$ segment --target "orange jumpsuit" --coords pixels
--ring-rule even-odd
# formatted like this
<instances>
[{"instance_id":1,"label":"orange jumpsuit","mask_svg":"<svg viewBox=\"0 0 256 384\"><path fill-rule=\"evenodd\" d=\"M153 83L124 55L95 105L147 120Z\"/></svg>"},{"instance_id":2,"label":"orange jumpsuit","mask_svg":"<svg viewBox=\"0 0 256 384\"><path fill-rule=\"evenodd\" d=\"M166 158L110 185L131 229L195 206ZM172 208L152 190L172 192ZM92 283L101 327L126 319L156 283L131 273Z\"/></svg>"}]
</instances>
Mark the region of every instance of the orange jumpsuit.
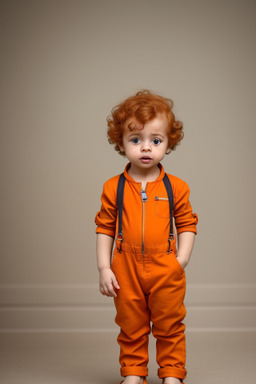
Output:
<instances>
[{"instance_id":1,"label":"orange jumpsuit","mask_svg":"<svg viewBox=\"0 0 256 384\"><path fill-rule=\"evenodd\" d=\"M185 332L185 326L182 321L187 313L183 302L185 294L186 284L185 272L176 258L176 242L172 240L172 252L168 255L169 217L169 203L163 179L165 173L163 167L159 163L160 175L155 181L147 183L146 189L147 201L142 201L141 192L141 183L134 181L127 172L130 166L128 163L124 172L126 180L124 192L122 226L124 239L121 254L115 246L111 267L120 286L115 303L117 313L115 321L120 327L118 341L120 348L121 376L133 375L148 376L148 336L151 330L156 339L157 359L159 367L158 374L160 378L171 376L182 379L186 376L185 362L186 358ZM173 213L177 234L187 231L197 233L196 226L198 219L197 215L192 213L192 209L189 199L189 187L184 181L172 175L168 175L173 191ZM117 194L119 175L107 181L103 187L101 211L97 213L95 220L97 226L96 233L100 233L115 237L118 231Z\"/></svg>"}]
</instances>

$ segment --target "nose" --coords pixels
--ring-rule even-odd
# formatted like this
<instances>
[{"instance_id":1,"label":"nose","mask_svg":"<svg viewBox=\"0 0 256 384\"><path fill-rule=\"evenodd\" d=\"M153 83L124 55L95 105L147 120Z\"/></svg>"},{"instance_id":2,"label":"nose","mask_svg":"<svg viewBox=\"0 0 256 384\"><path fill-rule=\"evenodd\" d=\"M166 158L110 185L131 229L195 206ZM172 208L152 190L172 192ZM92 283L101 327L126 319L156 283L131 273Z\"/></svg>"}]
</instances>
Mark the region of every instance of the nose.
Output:
<instances>
[{"instance_id":1,"label":"nose","mask_svg":"<svg viewBox=\"0 0 256 384\"><path fill-rule=\"evenodd\" d=\"M150 142L143 142L143 143L141 148L142 152L151 152L151 147Z\"/></svg>"}]
</instances>

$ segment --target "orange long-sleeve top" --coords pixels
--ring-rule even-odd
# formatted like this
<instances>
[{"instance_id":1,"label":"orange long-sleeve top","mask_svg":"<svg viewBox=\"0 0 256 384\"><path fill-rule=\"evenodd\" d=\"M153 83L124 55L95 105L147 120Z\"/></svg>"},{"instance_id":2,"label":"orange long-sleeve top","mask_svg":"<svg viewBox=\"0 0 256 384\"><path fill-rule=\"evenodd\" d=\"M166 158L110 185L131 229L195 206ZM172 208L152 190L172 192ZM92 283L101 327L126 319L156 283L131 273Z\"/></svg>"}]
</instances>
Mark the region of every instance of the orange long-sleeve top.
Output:
<instances>
[{"instance_id":1,"label":"orange long-sleeve top","mask_svg":"<svg viewBox=\"0 0 256 384\"><path fill-rule=\"evenodd\" d=\"M168 242L168 238L170 225L169 218L169 203L166 189L163 180L165 172L163 166L159 163L160 175L155 181L147 183L145 191L147 196L147 201L143 203L141 195L142 186L140 182L137 182L129 175L128 170L131 164L127 164L124 173L126 180L124 191L123 214L123 218L122 222L124 241L136 247L140 247L142 243L148 246L153 247L157 246L165 241ZM190 191L187 183L175 176L167 174L171 182L173 193L173 216L175 223L177 234L187 231L197 233L196 226L198 222L198 217L196 213L192 213L192 208L189 199ZM100 233L115 237L118 231L117 194L117 187L120 174L105 182L101 198L101 210L96 214L95 221L97 226L96 233Z\"/></svg>"}]
</instances>

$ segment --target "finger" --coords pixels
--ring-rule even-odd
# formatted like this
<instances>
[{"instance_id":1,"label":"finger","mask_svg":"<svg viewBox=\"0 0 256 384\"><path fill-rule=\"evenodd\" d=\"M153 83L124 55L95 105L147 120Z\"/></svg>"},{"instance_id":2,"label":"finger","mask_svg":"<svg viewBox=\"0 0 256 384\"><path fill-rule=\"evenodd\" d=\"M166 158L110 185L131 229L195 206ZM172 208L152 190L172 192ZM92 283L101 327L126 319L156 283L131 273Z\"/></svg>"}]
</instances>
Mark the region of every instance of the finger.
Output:
<instances>
[{"instance_id":1,"label":"finger","mask_svg":"<svg viewBox=\"0 0 256 384\"><path fill-rule=\"evenodd\" d=\"M108 285L108 291L109 295L113 297L117 297L117 295L114 289L112 283L109 287Z\"/></svg>"},{"instance_id":2,"label":"finger","mask_svg":"<svg viewBox=\"0 0 256 384\"><path fill-rule=\"evenodd\" d=\"M104 292L103 295L105 295L109 297L113 296L112 295L110 291L111 290L109 290L107 285L105 285L104 287L103 285L102 292Z\"/></svg>"},{"instance_id":3,"label":"finger","mask_svg":"<svg viewBox=\"0 0 256 384\"><path fill-rule=\"evenodd\" d=\"M103 287L100 287L100 291L102 295L105 295L105 291Z\"/></svg>"},{"instance_id":4,"label":"finger","mask_svg":"<svg viewBox=\"0 0 256 384\"><path fill-rule=\"evenodd\" d=\"M110 296L107 286L103 287L105 286L101 287L100 292L101 290L102 295L109 296Z\"/></svg>"},{"instance_id":5,"label":"finger","mask_svg":"<svg viewBox=\"0 0 256 384\"><path fill-rule=\"evenodd\" d=\"M116 289L120 289L120 287L116 279L117 278L113 278L113 284Z\"/></svg>"}]
</instances>

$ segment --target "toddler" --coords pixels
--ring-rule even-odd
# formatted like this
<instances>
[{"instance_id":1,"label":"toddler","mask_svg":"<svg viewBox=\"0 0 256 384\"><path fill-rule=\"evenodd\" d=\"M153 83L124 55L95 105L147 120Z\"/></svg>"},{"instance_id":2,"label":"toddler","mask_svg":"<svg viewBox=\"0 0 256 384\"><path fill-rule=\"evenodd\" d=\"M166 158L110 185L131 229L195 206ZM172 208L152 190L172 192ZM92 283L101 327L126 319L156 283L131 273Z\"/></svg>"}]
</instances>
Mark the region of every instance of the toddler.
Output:
<instances>
[{"instance_id":1,"label":"toddler","mask_svg":"<svg viewBox=\"0 0 256 384\"><path fill-rule=\"evenodd\" d=\"M99 284L101 293L114 299L117 314L115 320L120 328L119 337L121 374L124 378L123 384L145 384L148 373L148 338L151 331L156 339L157 362L159 366L158 375L163 380L163 384L180 384L186 376L185 362L186 358L185 326L182 322L187 312L183 303L186 289L185 268L189 261L193 246L198 218L192 209L189 199L189 186L177 177L165 173L161 162L165 155L170 153L183 138L182 122L176 120L172 110L173 104L171 100L144 90L129 98L113 109L108 121L108 133L109 141L122 156L126 156L129 161L122 175L117 175L106 182L103 187L101 211L97 213L95 220L97 227L97 259L99 274ZM111 258L114 241L115 245L111 263ZM173 229L176 228L176 236Z\"/></svg>"}]
</instances>

